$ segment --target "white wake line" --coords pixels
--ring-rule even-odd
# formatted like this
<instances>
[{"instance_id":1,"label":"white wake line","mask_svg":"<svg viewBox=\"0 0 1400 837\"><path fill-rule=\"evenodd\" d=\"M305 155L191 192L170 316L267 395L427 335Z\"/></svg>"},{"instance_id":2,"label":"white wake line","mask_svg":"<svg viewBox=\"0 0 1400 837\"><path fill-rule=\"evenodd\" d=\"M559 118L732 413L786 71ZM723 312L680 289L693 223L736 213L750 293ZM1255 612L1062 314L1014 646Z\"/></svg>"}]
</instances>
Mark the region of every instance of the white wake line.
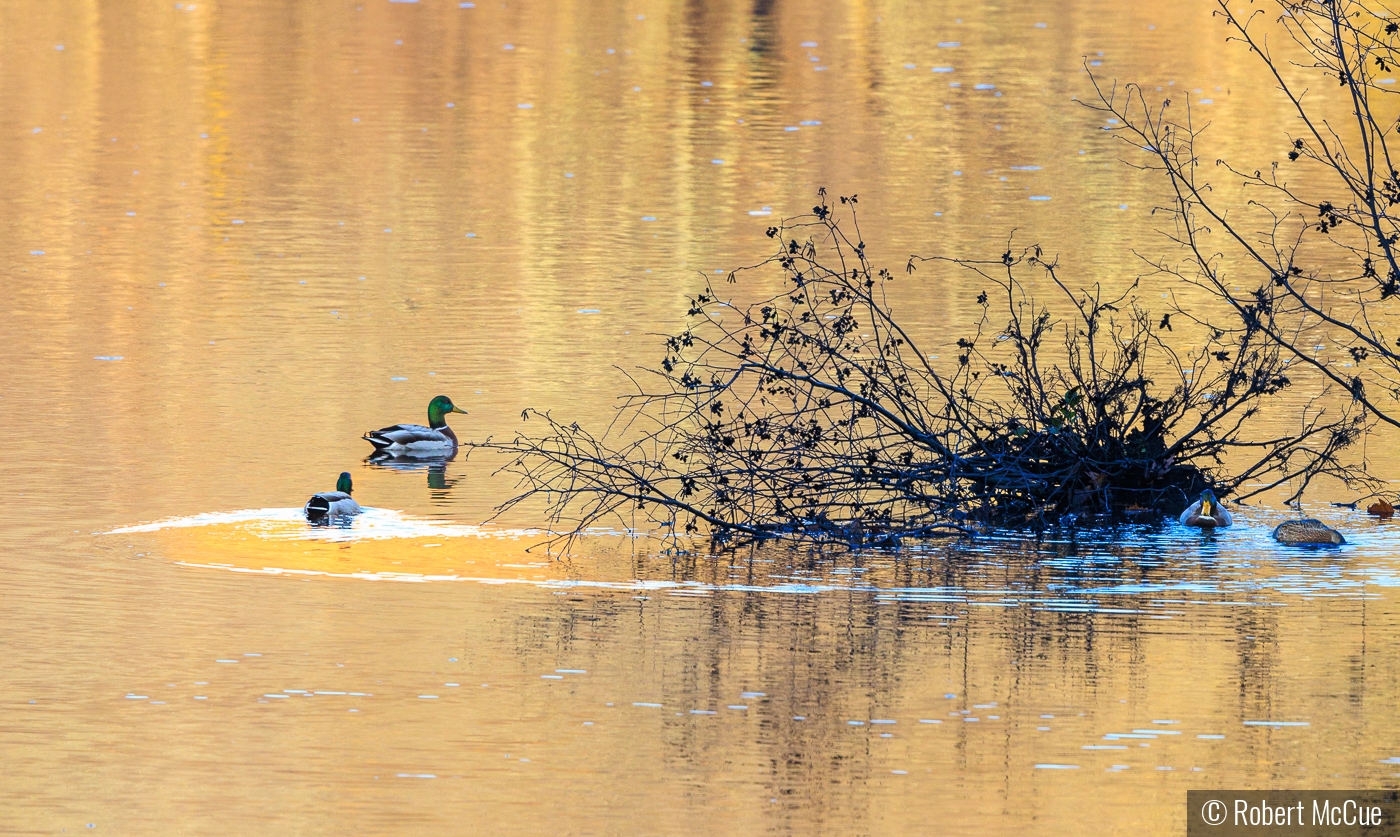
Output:
<instances>
[{"instance_id":1,"label":"white wake line","mask_svg":"<svg viewBox=\"0 0 1400 837\"><path fill-rule=\"evenodd\" d=\"M849 592L946 594L952 591L941 588L887 588L825 584L804 584L790 583L767 586L734 584L718 585L703 582L655 580L599 581L560 579L522 579L404 573L391 571L338 573L329 571L279 568L272 567L256 568L239 567L224 563L206 563L175 561L178 566L253 574L317 576L377 581L393 581L415 583L452 581L497 585L525 585L556 589L580 588L646 592L672 590L715 592L771 592L791 594L817 594L831 592ZM1007 591L963 591L956 593L961 596L1005 596Z\"/></svg>"},{"instance_id":2,"label":"white wake line","mask_svg":"<svg viewBox=\"0 0 1400 837\"><path fill-rule=\"evenodd\" d=\"M602 581L560 579L530 579L463 576L454 574L422 574L387 571L381 572L364 571L341 573L326 571L269 567L257 568L238 567L230 564L175 561L176 566L260 575L311 576L359 580L413 583L464 582L488 585L525 585L549 590L595 589L645 593L670 591L677 594L731 592L770 593L789 595L817 595L825 593L872 593L882 601L903 601L913 604L922 603L918 598L901 598L908 596L940 596L924 603L985 605L984 599L1013 597L1017 601L995 604L1008 607L1028 606L1038 609L1084 608L1103 613L1157 613L1166 611L1114 609L1095 599L1103 590L1087 590L1077 593L1038 594L1034 592L996 589L970 590L963 588L884 588L868 585L850 585L785 583L768 586L736 584L717 585L703 582L654 580ZM1229 606L1242 604L1260 606L1266 603L1219 601L1180 601L1181 604ZM1153 592L1164 594L1191 591L1165 588ZM1197 592L1224 594L1229 591L1218 589ZM1400 586L1392 577L1389 585L1381 581L1382 586ZM1280 603L1267 603L1276 606L1285 606Z\"/></svg>"},{"instance_id":3,"label":"white wake line","mask_svg":"<svg viewBox=\"0 0 1400 837\"><path fill-rule=\"evenodd\" d=\"M344 541L380 539L437 537L478 538L511 538L534 537L547 533L533 529L506 529L469 525L443 523L427 519L411 517L392 510L369 508L354 518L348 527L310 527L299 508L264 508L224 512L210 512L117 528L101 534L124 534L149 533L166 530L232 524L284 524L298 527L284 532L262 527L271 534L298 539Z\"/></svg>"},{"instance_id":4,"label":"white wake line","mask_svg":"<svg viewBox=\"0 0 1400 837\"><path fill-rule=\"evenodd\" d=\"M882 600L896 600L921 603L919 599L901 599L905 596L934 596L939 597L923 603L982 604L984 599L1016 598L1004 606L1035 605L1064 605L1100 607L1091 597L1093 592L1087 592L1083 599L1062 593L1051 596L1032 592L999 589L977 590L940 587L934 588L912 587L888 588L866 585L784 583L767 586L743 584L713 584L695 581L648 580L607 581L562 579L531 579L464 576L453 574L425 574L388 571L378 572L362 571L342 573L328 571L269 567L257 568L239 567L231 564L176 561L175 565L193 568L221 570L248 574L306 576L415 583L440 582L467 582L491 585L525 585L548 589L600 589L639 592L746 592L812 595L837 592L872 593Z\"/></svg>"}]
</instances>

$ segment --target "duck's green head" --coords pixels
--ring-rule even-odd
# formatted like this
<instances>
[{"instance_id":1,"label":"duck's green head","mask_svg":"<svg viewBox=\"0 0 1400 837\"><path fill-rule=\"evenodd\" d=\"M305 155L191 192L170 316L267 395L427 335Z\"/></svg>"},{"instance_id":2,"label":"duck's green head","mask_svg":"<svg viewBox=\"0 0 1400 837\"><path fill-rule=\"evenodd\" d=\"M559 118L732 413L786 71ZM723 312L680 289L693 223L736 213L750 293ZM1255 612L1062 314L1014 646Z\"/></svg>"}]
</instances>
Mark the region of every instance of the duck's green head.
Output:
<instances>
[{"instance_id":1,"label":"duck's green head","mask_svg":"<svg viewBox=\"0 0 1400 837\"><path fill-rule=\"evenodd\" d=\"M336 491L351 495L353 491L351 474L348 472L342 472L339 476L336 486Z\"/></svg>"},{"instance_id":2,"label":"duck's green head","mask_svg":"<svg viewBox=\"0 0 1400 837\"><path fill-rule=\"evenodd\" d=\"M1202 492L1200 499L1201 501L1200 515L1208 517L1215 515L1218 501L1212 490L1207 489Z\"/></svg>"},{"instance_id":3,"label":"duck's green head","mask_svg":"<svg viewBox=\"0 0 1400 837\"><path fill-rule=\"evenodd\" d=\"M447 414L453 412L465 414L468 412L455 406L449 397L440 394L430 402L428 409L429 423L431 428L439 428L445 426Z\"/></svg>"}]
</instances>

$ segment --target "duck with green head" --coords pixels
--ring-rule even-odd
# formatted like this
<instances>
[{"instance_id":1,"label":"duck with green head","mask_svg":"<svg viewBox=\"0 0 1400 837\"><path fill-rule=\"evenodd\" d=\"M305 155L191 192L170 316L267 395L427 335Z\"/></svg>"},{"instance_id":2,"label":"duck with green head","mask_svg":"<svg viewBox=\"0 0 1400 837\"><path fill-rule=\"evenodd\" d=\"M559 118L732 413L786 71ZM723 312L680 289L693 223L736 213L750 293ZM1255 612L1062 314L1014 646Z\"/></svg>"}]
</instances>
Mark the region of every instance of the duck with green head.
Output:
<instances>
[{"instance_id":1,"label":"duck with green head","mask_svg":"<svg viewBox=\"0 0 1400 837\"><path fill-rule=\"evenodd\" d=\"M330 518L352 516L361 513L362 509L352 497L353 487L350 472L342 472L338 479L335 491L315 494L309 499L304 508L305 516L313 523L322 522Z\"/></svg>"},{"instance_id":2,"label":"duck with green head","mask_svg":"<svg viewBox=\"0 0 1400 837\"><path fill-rule=\"evenodd\" d=\"M446 415L454 412L464 414L468 412L455 406L449 397L440 395L432 399L428 407L429 425L400 424L368 432L362 437L375 446L375 452L396 456L428 455L432 456L447 455L455 451L459 444L454 432L446 423Z\"/></svg>"},{"instance_id":3,"label":"duck with green head","mask_svg":"<svg viewBox=\"0 0 1400 837\"><path fill-rule=\"evenodd\" d=\"M1181 513L1179 520L1183 525L1210 530L1232 526L1233 521L1232 516L1210 489L1206 489L1201 494L1200 498Z\"/></svg>"}]
</instances>

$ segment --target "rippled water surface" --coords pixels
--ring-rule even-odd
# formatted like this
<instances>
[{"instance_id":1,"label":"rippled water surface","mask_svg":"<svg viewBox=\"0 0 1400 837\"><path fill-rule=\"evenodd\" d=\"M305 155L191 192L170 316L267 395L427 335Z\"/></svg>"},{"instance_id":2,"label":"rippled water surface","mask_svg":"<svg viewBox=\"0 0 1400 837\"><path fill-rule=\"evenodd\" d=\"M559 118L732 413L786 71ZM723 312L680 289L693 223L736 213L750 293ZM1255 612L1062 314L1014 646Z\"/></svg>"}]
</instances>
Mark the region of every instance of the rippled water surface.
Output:
<instances>
[{"instance_id":1,"label":"rippled water surface","mask_svg":"<svg viewBox=\"0 0 1400 837\"><path fill-rule=\"evenodd\" d=\"M1263 164L1287 117L1242 51L1228 48L1207 4L794 2L547 3L356 0L0 3L0 438L0 652L0 832L145 834L706 833L882 834L1181 833L1188 787L1396 787L1400 777L1400 562L1396 527L1329 504L1346 493L1319 487L1308 510L1348 533L1343 549L1283 551L1267 535L1289 512L1267 502L1240 510L1235 528L1207 538L1168 524L1027 538L1009 534L856 555L773 548L719 555L678 552L623 531L590 533L564 561L536 548L544 523L527 513L486 524L510 487L479 454L435 467L367 464L363 430L421 416L440 391L470 412L452 421L464 438L514 433L526 406L606 423L630 367L659 360L656 332L675 328L701 279L765 256L765 226L811 205L818 187L860 196L863 232L877 260L899 267L910 253L996 257L1008 240L1044 243L1074 282L1128 282L1162 246L1151 214L1162 185L1124 165L1100 117L1073 101L1092 95L1085 69L1194 100L1221 152ZM980 289L953 275L922 271L897 285L896 308L934 351L954 340ZM307 528L299 507L348 469L367 513L346 527ZM1365 451L1377 473L1400 477L1394 446L1376 440ZM1279 405L1279 428L1296 421L1297 401Z\"/></svg>"}]
</instances>

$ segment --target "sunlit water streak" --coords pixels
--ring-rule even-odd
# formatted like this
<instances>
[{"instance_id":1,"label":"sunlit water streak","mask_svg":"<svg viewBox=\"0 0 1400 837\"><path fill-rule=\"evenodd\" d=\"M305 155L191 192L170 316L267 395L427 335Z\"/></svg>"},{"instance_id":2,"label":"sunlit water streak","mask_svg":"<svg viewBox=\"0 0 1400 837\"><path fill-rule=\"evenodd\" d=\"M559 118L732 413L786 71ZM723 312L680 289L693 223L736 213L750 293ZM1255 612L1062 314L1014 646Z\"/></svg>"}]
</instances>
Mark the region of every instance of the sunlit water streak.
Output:
<instances>
[{"instance_id":1,"label":"sunlit water streak","mask_svg":"<svg viewBox=\"0 0 1400 837\"><path fill-rule=\"evenodd\" d=\"M1032 540L1023 532L992 532L946 544L918 544L902 550L866 550L859 553L860 567L843 566L841 560L822 572L803 574L765 573L761 584L707 583L702 581L644 578L623 580L482 578L452 573L368 572L340 573L295 567L239 567L180 559L179 565L270 574L322 575L370 580L522 583L551 588L592 588L694 595L730 592L816 594L839 591L875 592L877 601L968 604L997 607L1028 606L1047 611L1146 614L1161 618L1184 615L1184 610L1143 610L1115 605L1115 601L1149 599L1154 608L1176 605L1274 606L1283 603L1264 594L1304 597L1382 598L1367 586L1400 587L1400 569L1393 560L1400 538L1392 528L1352 513L1350 521L1365 526L1340 547L1280 547L1270 535L1280 515L1240 509L1234 527L1207 534L1172 522L1053 532ZM212 526L226 538L255 538L270 541L312 541L344 544L389 540L435 540L417 547L440 547L449 539L506 539L538 547L546 532L446 523L373 508L329 526L309 524L299 509L273 508L202 514L112 529L107 535L144 534ZM899 562L952 556L977 560L981 573L956 586L912 587L879 584ZM1010 569L1024 562L1032 562L1044 571L1033 580L985 590L977 585L993 571ZM1162 568L1158 578L1123 581L1126 566ZM580 540L647 539L646 534L597 531ZM503 568L536 571L551 564L545 562L497 564ZM1329 514L1333 509L1300 510L1298 514ZM254 549L260 562L276 556Z\"/></svg>"},{"instance_id":2,"label":"sunlit water streak","mask_svg":"<svg viewBox=\"0 0 1400 837\"><path fill-rule=\"evenodd\" d=\"M363 513L322 525L309 524L302 508L272 508L206 513L116 528L106 533L111 535L160 532L164 530L208 526L228 526L268 539L299 539L344 542L398 538L427 538L538 537L538 530L511 530L492 527L451 524L436 520L412 517L391 510L363 507Z\"/></svg>"}]
</instances>

